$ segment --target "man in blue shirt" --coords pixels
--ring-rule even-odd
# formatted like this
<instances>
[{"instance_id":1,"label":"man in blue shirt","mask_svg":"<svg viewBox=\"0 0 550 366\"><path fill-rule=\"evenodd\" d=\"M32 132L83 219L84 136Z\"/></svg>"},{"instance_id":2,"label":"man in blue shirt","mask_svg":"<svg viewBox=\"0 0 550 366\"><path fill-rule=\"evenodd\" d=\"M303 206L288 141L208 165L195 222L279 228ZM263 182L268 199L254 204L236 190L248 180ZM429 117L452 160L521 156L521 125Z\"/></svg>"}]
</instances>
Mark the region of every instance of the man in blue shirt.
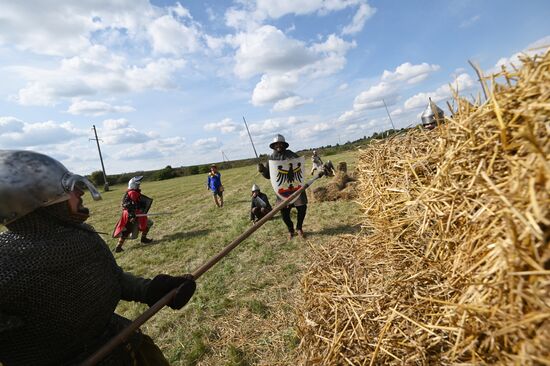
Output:
<instances>
[{"instance_id":1,"label":"man in blue shirt","mask_svg":"<svg viewBox=\"0 0 550 366\"><path fill-rule=\"evenodd\" d=\"M208 173L207 188L211 191L213 195L214 201L217 207L223 207L223 192L224 188L221 182L221 174L217 170L217 165L212 164L210 168L210 172ZM219 201L218 199L219 196Z\"/></svg>"}]
</instances>

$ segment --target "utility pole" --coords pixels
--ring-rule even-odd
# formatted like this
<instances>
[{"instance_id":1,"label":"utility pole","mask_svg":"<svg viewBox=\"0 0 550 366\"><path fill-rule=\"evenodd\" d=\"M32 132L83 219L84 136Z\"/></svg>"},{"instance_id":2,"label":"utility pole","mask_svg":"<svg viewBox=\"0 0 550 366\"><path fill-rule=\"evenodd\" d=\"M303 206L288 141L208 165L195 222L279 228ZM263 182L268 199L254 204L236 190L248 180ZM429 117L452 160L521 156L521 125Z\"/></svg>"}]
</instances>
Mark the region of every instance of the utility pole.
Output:
<instances>
[{"instance_id":1,"label":"utility pole","mask_svg":"<svg viewBox=\"0 0 550 366\"><path fill-rule=\"evenodd\" d=\"M225 154L222 150L222 156L228 163L230 160L227 154Z\"/></svg>"},{"instance_id":2,"label":"utility pole","mask_svg":"<svg viewBox=\"0 0 550 366\"><path fill-rule=\"evenodd\" d=\"M386 104L384 99L382 99L384 105L390 121L392 126L392 129L395 130L395 127L392 119Z\"/></svg>"},{"instance_id":3,"label":"utility pole","mask_svg":"<svg viewBox=\"0 0 550 366\"><path fill-rule=\"evenodd\" d=\"M104 190L105 192L109 191L109 187L103 161L98 138L96 129L95 125L93 125L94 135L95 135L95 139L91 139L89 140L94 140L96 141L100 159L101 163L104 180Z\"/></svg>"}]
</instances>

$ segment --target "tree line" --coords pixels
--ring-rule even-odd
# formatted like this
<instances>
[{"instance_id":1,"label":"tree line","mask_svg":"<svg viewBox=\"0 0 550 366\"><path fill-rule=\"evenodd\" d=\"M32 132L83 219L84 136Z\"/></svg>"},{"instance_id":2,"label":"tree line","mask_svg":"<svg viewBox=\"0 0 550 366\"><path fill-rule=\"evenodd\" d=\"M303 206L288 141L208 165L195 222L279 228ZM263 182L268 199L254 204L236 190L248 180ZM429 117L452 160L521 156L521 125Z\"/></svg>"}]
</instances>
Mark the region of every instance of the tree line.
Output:
<instances>
[{"instance_id":1,"label":"tree line","mask_svg":"<svg viewBox=\"0 0 550 366\"><path fill-rule=\"evenodd\" d=\"M199 174L207 174L210 170L210 164L200 164L191 166L173 167L169 165L164 168L159 170L143 171L138 171L119 174L108 175L107 180L109 185L125 184L134 176L142 175L146 181L158 181L180 177ZM387 138L393 135L407 131L409 129L390 129L379 133L375 132L370 137L364 136L359 139L342 144L328 145L296 152L301 156L310 157L314 149L322 156L328 156L366 146L370 141ZM220 170L241 167L256 164L259 160L255 158L244 159L222 162L214 162ZM103 172L99 170L91 173L88 177L96 186L104 186ZM267 154L260 154L259 158L264 162L267 158Z\"/></svg>"}]
</instances>

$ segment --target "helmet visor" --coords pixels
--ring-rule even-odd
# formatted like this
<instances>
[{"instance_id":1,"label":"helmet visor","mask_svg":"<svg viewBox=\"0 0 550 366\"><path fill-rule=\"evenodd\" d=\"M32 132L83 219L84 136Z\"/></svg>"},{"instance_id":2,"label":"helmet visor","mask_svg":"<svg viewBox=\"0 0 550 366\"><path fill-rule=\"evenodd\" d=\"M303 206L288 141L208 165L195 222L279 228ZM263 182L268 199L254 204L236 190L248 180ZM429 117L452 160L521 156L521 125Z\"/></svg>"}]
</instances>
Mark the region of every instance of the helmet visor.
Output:
<instances>
[{"instance_id":1,"label":"helmet visor","mask_svg":"<svg viewBox=\"0 0 550 366\"><path fill-rule=\"evenodd\" d=\"M101 196L99 192L93 184L85 177L75 174L69 172L65 174L62 180L63 187L65 191L70 192L74 190L75 186L80 189L83 190L87 189L90 193L93 199L97 201L97 200L101 200Z\"/></svg>"}]
</instances>

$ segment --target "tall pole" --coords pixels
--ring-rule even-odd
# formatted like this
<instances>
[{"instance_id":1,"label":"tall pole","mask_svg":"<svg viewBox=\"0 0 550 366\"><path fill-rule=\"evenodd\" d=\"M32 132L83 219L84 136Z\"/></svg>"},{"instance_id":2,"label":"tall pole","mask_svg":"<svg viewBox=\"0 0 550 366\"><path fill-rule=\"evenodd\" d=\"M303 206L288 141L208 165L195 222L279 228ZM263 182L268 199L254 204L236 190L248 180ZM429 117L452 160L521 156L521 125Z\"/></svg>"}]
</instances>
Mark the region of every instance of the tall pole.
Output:
<instances>
[{"instance_id":1,"label":"tall pole","mask_svg":"<svg viewBox=\"0 0 550 366\"><path fill-rule=\"evenodd\" d=\"M250 140L253 147L253 148L256 158L258 158L258 155L255 148L251 135L249 131L249 129L246 121L243 115L243 119L248 135Z\"/></svg>"},{"instance_id":2,"label":"tall pole","mask_svg":"<svg viewBox=\"0 0 550 366\"><path fill-rule=\"evenodd\" d=\"M225 152L222 151L223 158L224 156L226 161L227 160L228 163L230 160L228 156Z\"/></svg>"},{"instance_id":3,"label":"tall pole","mask_svg":"<svg viewBox=\"0 0 550 366\"><path fill-rule=\"evenodd\" d=\"M382 99L384 105L390 121L392 126L392 129L395 130L395 127L392 119L386 104L384 99Z\"/></svg>"},{"instance_id":4,"label":"tall pole","mask_svg":"<svg viewBox=\"0 0 550 366\"><path fill-rule=\"evenodd\" d=\"M93 127L95 138L94 140L96 141L100 159L101 163L104 180L104 190L105 192L109 191L109 187L106 174L105 172L104 163L102 158L102 154L100 148L99 141L95 125L93 125Z\"/></svg>"}]
</instances>

